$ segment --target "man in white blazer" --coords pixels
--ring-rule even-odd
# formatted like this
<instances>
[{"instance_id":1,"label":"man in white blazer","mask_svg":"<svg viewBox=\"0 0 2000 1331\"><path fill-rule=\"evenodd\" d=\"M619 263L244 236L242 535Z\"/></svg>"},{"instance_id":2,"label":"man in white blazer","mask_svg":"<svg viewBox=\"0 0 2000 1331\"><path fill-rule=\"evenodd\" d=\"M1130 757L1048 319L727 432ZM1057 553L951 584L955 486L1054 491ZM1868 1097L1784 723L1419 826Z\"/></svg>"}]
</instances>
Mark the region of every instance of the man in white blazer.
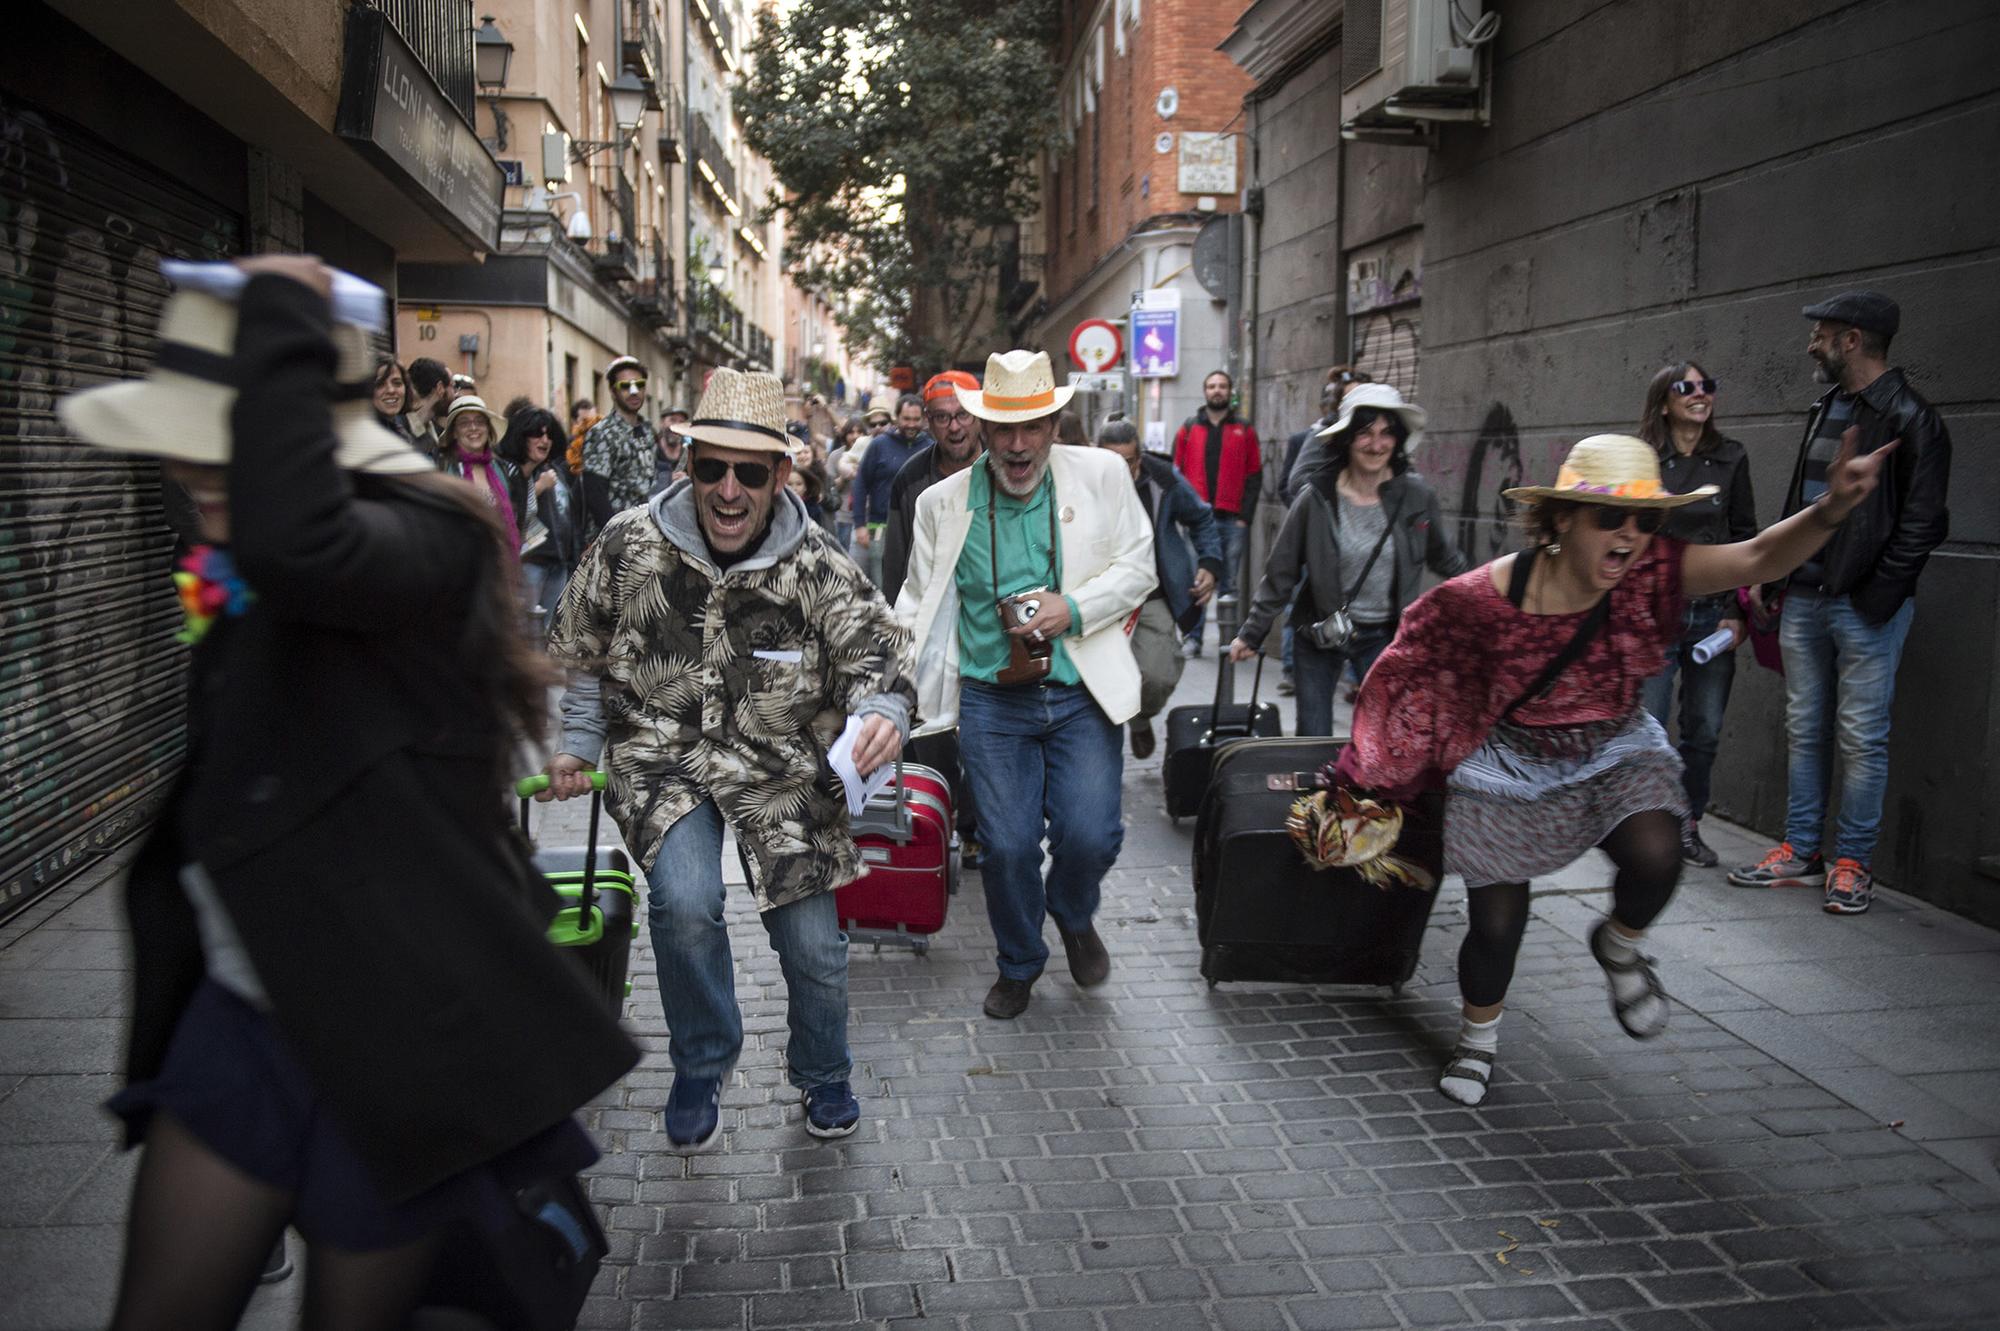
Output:
<instances>
[{"instance_id":1,"label":"man in white blazer","mask_svg":"<svg viewBox=\"0 0 2000 1331\"><path fill-rule=\"evenodd\" d=\"M981 420L986 449L982 461L935 484L919 498L908 571L895 611L916 638L919 733L959 727L962 766L980 812L986 904L996 938L999 977L983 1003L987 1016L1010 1020L1024 1010L1049 954L1041 925L1053 917L1075 982L1088 989L1109 977L1110 959L1093 923L1103 879L1122 847L1122 726L1140 707L1140 675L1128 641L1135 614L1156 585L1150 524L1120 459L1095 449L1054 447L1055 420L1074 390L1055 387L1048 354L1016 350L990 356L981 391L961 393L960 406ZM1001 598L1019 603L1018 622L1002 618ZM1041 870L1045 838L1052 858L1045 881Z\"/></svg>"}]
</instances>

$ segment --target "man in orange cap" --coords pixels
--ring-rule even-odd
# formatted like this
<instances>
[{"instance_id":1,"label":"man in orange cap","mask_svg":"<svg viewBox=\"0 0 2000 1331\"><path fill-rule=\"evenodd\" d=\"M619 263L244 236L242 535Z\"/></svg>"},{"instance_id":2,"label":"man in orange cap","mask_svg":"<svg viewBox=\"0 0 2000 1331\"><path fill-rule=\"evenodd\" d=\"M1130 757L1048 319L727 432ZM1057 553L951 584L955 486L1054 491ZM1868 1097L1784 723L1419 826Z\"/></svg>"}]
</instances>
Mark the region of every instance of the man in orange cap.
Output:
<instances>
[{"instance_id":1,"label":"man in orange cap","mask_svg":"<svg viewBox=\"0 0 2000 1331\"><path fill-rule=\"evenodd\" d=\"M922 391L926 426L931 442L919 448L897 472L890 486L888 514L883 532L882 591L892 606L905 579L918 497L934 483L972 464L984 446L979 420L960 407L959 392L979 393L979 379L964 371L950 369L927 380Z\"/></svg>"}]
</instances>

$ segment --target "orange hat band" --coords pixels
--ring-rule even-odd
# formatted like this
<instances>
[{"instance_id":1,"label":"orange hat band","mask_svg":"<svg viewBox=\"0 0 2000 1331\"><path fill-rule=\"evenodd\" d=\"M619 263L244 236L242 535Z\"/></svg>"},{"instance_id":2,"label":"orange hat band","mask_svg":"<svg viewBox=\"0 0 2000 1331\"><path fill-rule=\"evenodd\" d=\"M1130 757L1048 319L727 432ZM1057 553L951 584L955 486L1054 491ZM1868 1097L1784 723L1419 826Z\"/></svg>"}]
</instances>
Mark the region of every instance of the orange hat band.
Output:
<instances>
[{"instance_id":1,"label":"orange hat band","mask_svg":"<svg viewBox=\"0 0 2000 1331\"><path fill-rule=\"evenodd\" d=\"M988 411L1022 411L1040 408L1053 408L1055 404L1055 391L1052 387L1030 395L1021 397L998 396L987 390L983 397L983 404Z\"/></svg>"}]
</instances>

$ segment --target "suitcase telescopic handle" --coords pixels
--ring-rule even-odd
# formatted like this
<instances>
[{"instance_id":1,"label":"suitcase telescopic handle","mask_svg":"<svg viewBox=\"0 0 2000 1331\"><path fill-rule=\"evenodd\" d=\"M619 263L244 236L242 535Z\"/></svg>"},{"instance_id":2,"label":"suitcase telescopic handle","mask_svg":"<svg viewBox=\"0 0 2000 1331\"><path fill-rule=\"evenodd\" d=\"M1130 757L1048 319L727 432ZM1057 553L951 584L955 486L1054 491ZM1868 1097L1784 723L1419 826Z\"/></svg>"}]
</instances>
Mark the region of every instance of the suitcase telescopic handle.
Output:
<instances>
[{"instance_id":1,"label":"suitcase telescopic handle","mask_svg":"<svg viewBox=\"0 0 2000 1331\"><path fill-rule=\"evenodd\" d=\"M1244 737L1253 736L1256 732L1257 701L1261 685L1261 672L1265 654L1260 650L1256 655L1253 670L1253 682L1242 730ZM1225 677L1219 670L1218 687L1214 707L1210 716L1209 726L1211 735L1220 734L1224 728L1222 719L1224 703L1222 682Z\"/></svg>"},{"instance_id":2,"label":"suitcase telescopic handle","mask_svg":"<svg viewBox=\"0 0 2000 1331\"><path fill-rule=\"evenodd\" d=\"M592 769L589 773L591 793L587 842L582 881L579 891L577 909L578 928L583 930L590 921L595 899L594 879L603 796L607 781L606 772ZM547 790L552 782L546 772L523 778L516 782L515 791L520 800L522 829L525 836L528 829L529 803L533 796Z\"/></svg>"}]
</instances>

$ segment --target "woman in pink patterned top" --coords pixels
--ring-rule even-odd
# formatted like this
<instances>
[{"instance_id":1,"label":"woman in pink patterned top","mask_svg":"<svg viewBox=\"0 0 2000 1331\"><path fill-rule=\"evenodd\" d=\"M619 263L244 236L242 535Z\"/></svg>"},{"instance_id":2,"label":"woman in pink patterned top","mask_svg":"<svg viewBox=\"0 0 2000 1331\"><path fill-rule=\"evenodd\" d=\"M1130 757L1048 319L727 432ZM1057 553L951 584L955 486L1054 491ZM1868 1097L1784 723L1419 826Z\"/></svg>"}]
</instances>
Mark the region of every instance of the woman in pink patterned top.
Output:
<instances>
[{"instance_id":1,"label":"woman in pink patterned top","mask_svg":"<svg viewBox=\"0 0 2000 1331\"><path fill-rule=\"evenodd\" d=\"M1686 598L1776 580L1804 562L1875 485L1886 449L1858 459L1846 440L1823 500L1743 542L1696 546L1656 535L1668 509L1706 497L1712 486L1679 496L1662 488L1654 450L1635 438L1602 434L1577 443L1552 486L1512 488L1506 496L1526 502L1531 547L1433 587L1405 612L1396 638L1366 677L1353 718L1353 736L1328 778L1338 784L1404 800L1441 784L1445 789L1445 866L1469 885L1469 927L1458 961L1464 1008L1460 1039L1439 1083L1442 1093L1467 1105L1481 1102L1491 1075L1500 1014L1529 913L1529 879L1559 870L1595 845L1616 865L1612 911L1591 934L1590 950L1608 974L1614 1015L1629 1035L1649 1039L1667 1025L1667 995L1636 942L1670 897L1681 871L1680 826L1686 812L1680 760L1659 725L1639 704L1640 690L1681 634Z\"/></svg>"}]
</instances>

